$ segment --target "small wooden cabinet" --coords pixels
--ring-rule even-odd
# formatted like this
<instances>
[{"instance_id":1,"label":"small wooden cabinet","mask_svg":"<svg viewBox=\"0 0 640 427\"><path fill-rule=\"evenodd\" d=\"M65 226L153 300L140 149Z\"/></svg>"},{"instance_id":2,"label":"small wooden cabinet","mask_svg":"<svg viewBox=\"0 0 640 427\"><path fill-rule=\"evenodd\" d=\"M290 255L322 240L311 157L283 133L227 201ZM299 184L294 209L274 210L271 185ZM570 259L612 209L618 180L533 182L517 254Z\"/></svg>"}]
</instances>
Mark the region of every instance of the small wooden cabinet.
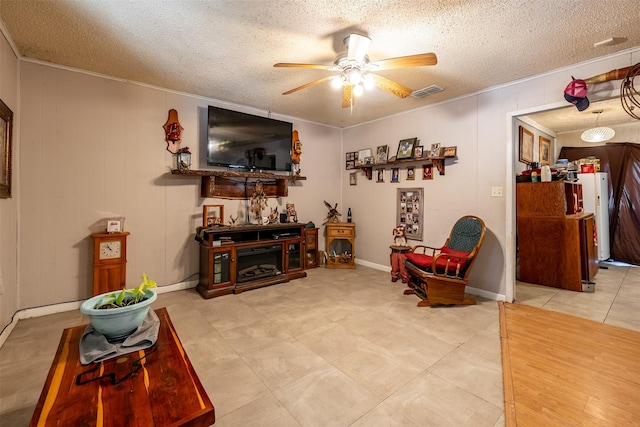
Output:
<instances>
[{"instance_id":1,"label":"small wooden cabinet","mask_svg":"<svg viewBox=\"0 0 640 427\"><path fill-rule=\"evenodd\" d=\"M304 260L304 269L314 268L318 266L318 261L317 257L318 249L318 228L305 228L304 233L304 245L305 249Z\"/></svg>"},{"instance_id":2,"label":"small wooden cabinet","mask_svg":"<svg viewBox=\"0 0 640 427\"><path fill-rule=\"evenodd\" d=\"M125 287L126 281L126 243L127 236L131 233L125 232L118 233L95 233L91 235L94 243L94 250L93 263L94 267L93 278L93 296L108 292L120 290Z\"/></svg>"},{"instance_id":3,"label":"small wooden cabinet","mask_svg":"<svg viewBox=\"0 0 640 427\"><path fill-rule=\"evenodd\" d=\"M355 223L327 223L325 231L326 233L327 268L355 268Z\"/></svg>"}]
</instances>

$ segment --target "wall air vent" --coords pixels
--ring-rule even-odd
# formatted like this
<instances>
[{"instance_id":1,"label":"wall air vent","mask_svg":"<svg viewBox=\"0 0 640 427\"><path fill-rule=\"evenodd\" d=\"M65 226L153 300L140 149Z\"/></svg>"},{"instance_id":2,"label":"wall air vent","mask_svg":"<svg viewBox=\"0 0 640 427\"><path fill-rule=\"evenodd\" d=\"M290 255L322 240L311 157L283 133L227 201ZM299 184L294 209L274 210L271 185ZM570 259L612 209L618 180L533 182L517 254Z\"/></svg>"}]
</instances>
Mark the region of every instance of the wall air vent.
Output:
<instances>
[{"instance_id":1,"label":"wall air vent","mask_svg":"<svg viewBox=\"0 0 640 427\"><path fill-rule=\"evenodd\" d=\"M429 95L440 92L444 90L442 87L436 85L432 85L425 88L413 91L410 95L411 97L418 98L422 98Z\"/></svg>"}]
</instances>

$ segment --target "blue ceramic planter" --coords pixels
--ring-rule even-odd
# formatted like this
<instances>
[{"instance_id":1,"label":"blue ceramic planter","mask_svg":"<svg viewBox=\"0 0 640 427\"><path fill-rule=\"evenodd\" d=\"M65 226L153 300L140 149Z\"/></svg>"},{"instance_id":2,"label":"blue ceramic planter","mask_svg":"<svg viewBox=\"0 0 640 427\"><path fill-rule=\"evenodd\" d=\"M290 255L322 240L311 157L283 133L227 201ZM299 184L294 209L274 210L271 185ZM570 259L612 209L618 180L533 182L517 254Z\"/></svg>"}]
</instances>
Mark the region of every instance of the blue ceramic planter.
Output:
<instances>
[{"instance_id":1,"label":"blue ceramic planter","mask_svg":"<svg viewBox=\"0 0 640 427\"><path fill-rule=\"evenodd\" d=\"M96 309L95 307L100 305L103 298L114 292L110 292L98 295L88 299L81 305L80 310L83 314L89 315L91 325L99 333L109 338L114 338L128 335L134 331L141 325L149 310L151 304L158 298L155 290L147 289L145 293L146 299L141 302L129 306L107 309Z\"/></svg>"}]
</instances>

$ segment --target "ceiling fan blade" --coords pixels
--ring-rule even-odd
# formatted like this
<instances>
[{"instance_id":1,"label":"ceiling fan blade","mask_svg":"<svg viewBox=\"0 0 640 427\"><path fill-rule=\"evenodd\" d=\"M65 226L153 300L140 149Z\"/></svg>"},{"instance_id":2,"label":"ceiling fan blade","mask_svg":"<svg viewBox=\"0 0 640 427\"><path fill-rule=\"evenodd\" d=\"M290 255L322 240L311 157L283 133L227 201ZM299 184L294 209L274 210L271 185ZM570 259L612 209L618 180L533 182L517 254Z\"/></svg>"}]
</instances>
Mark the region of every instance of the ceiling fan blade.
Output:
<instances>
[{"instance_id":1,"label":"ceiling fan blade","mask_svg":"<svg viewBox=\"0 0 640 427\"><path fill-rule=\"evenodd\" d=\"M283 93L283 95L287 95L295 92L309 87L323 82L331 79L335 77L336 76L329 76L324 78L317 80L311 82L295 88Z\"/></svg>"},{"instance_id":2,"label":"ceiling fan blade","mask_svg":"<svg viewBox=\"0 0 640 427\"><path fill-rule=\"evenodd\" d=\"M352 107L354 103L353 91L353 87L354 86L346 84L348 85L344 85L342 101L342 108L350 108Z\"/></svg>"},{"instance_id":3,"label":"ceiling fan blade","mask_svg":"<svg viewBox=\"0 0 640 427\"><path fill-rule=\"evenodd\" d=\"M413 91L410 89L390 80L378 75L374 74L370 74L373 78L377 86L401 98L405 98L410 95Z\"/></svg>"},{"instance_id":4,"label":"ceiling fan blade","mask_svg":"<svg viewBox=\"0 0 640 427\"><path fill-rule=\"evenodd\" d=\"M348 46L347 61L353 61L362 62L364 59L371 42L371 38L357 34L351 34L347 37L348 41Z\"/></svg>"},{"instance_id":5,"label":"ceiling fan blade","mask_svg":"<svg viewBox=\"0 0 640 427\"><path fill-rule=\"evenodd\" d=\"M433 53L420 54L386 59L370 63L369 68L373 70L381 70L424 66L437 65L437 56Z\"/></svg>"},{"instance_id":6,"label":"ceiling fan blade","mask_svg":"<svg viewBox=\"0 0 640 427\"><path fill-rule=\"evenodd\" d=\"M336 67L333 65L310 64L292 63L277 63L273 65L275 66L273 67L285 67L298 68L317 69L332 70L336 70Z\"/></svg>"}]
</instances>

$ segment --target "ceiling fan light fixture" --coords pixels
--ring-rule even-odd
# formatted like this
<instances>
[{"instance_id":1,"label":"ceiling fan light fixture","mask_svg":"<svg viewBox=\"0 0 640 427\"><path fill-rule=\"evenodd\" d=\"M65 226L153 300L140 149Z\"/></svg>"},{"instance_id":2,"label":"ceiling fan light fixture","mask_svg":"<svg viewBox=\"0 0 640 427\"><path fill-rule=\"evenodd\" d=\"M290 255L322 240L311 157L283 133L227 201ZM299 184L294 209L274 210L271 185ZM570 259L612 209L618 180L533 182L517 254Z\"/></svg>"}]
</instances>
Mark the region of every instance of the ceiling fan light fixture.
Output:
<instances>
[{"instance_id":1,"label":"ceiling fan light fixture","mask_svg":"<svg viewBox=\"0 0 640 427\"><path fill-rule=\"evenodd\" d=\"M369 90L375 87L375 82L373 76L370 74L365 74L363 77L363 84L365 89Z\"/></svg>"},{"instance_id":2,"label":"ceiling fan light fixture","mask_svg":"<svg viewBox=\"0 0 640 427\"><path fill-rule=\"evenodd\" d=\"M355 96L359 96L363 94L364 90L363 86L359 84L353 87L353 93Z\"/></svg>"},{"instance_id":3,"label":"ceiling fan light fixture","mask_svg":"<svg viewBox=\"0 0 640 427\"><path fill-rule=\"evenodd\" d=\"M344 79L342 75L338 75L333 78L332 77L331 83L332 87L336 89L341 89L344 85Z\"/></svg>"},{"instance_id":4,"label":"ceiling fan light fixture","mask_svg":"<svg viewBox=\"0 0 640 427\"><path fill-rule=\"evenodd\" d=\"M359 69L350 69L346 71L349 83L355 86L359 84L362 80L362 74Z\"/></svg>"}]
</instances>

